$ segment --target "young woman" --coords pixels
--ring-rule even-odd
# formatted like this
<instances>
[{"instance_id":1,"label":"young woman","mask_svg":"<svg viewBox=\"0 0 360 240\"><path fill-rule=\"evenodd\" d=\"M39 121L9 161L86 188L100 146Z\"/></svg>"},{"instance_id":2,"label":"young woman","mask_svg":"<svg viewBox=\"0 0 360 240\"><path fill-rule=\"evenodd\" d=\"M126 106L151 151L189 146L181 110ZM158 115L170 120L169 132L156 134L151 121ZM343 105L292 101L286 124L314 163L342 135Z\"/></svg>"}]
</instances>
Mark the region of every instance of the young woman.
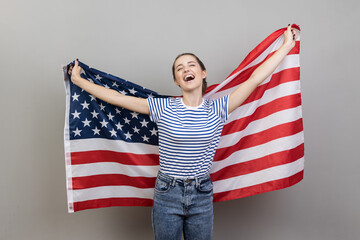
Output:
<instances>
[{"instance_id":1,"label":"young woman","mask_svg":"<svg viewBox=\"0 0 360 240\"><path fill-rule=\"evenodd\" d=\"M211 239L213 224L212 185L209 174L214 154L219 141L222 128L229 114L243 103L256 87L270 75L295 45L296 33L289 25L284 34L284 43L272 56L258 67L247 80L240 85L231 94L215 100L207 100L202 97L206 87L206 77L207 73L204 64L193 54L187 53L179 55L173 63L173 76L175 84L181 88L182 98L153 98L145 99L123 95L116 91L105 88L90 82L80 76L81 69L76 61L71 74L72 82L96 97L111 104L144 114L150 115L150 119L158 124L160 168L156 182L152 218L155 239L181 239L182 232L185 239Z\"/></svg>"}]
</instances>

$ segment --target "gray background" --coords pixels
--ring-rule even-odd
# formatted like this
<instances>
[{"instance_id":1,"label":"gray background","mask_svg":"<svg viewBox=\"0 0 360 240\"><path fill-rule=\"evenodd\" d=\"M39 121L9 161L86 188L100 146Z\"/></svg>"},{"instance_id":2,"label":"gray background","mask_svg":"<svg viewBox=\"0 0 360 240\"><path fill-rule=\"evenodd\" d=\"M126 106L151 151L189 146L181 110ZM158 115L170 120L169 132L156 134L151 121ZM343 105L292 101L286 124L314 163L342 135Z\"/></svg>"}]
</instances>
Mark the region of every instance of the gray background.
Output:
<instances>
[{"instance_id":1,"label":"gray background","mask_svg":"<svg viewBox=\"0 0 360 240\"><path fill-rule=\"evenodd\" d=\"M215 204L214 239L321 240L356 239L360 236L359 147L359 59L359 25L360 5L358 0L338 1L268 1L152 0L92 1L0 0L0 70L1 76L0 99L1 108L0 143L1 156L0 167L0 239L152 239L150 208L140 207L117 207L85 211L72 214L67 213L63 140L65 97L61 66L77 58L87 64L165 94L180 94L178 88L173 84L171 76L171 65L175 56L182 52L195 52L207 66L209 84L221 82L241 62L248 52L272 32L291 23L297 23L302 27L301 56L301 73L306 155L304 180L294 187L237 200Z\"/></svg>"}]
</instances>

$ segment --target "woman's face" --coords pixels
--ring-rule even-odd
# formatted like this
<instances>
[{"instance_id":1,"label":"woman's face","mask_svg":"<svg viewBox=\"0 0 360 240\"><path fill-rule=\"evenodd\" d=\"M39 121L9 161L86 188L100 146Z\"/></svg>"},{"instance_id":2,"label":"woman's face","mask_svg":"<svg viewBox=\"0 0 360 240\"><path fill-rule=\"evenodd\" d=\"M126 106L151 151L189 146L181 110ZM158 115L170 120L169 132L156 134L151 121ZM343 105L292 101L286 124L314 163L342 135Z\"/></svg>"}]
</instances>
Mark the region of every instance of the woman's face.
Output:
<instances>
[{"instance_id":1,"label":"woman's face","mask_svg":"<svg viewBox=\"0 0 360 240\"><path fill-rule=\"evenodd\" d=\"M202 84L203 80L206 76L206 70L202 70L201 66L200 65L194 56L188 55L183 55L176 60L174 64L175 76L174 82L177 85L183 90L181 91L190 91L199 90L201 94L202 92Z\"/></svg>"}]
</instances>

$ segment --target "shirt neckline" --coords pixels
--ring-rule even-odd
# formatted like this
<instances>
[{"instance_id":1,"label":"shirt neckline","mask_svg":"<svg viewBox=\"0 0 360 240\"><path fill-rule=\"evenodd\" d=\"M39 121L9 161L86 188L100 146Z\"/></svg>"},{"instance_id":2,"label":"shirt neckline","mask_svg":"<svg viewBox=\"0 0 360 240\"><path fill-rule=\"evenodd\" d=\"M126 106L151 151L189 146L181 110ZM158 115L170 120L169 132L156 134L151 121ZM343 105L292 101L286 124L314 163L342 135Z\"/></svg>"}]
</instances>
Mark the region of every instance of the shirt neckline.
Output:
<instances>
[{"instance_id":1,"label":"shirt neckline","mask_svg":"<svg viewBox=\"0 0 360 240\"><path fill-rule=\"evenodd\" d=\"M181 104L186 108L188 109L195 110L199 109L204 103L204 98L202 98L202 101L200 105L193 107L192 106L188 106L183 102L183 98L181 96L180 100Z\"/></svg>"}]
</instances>

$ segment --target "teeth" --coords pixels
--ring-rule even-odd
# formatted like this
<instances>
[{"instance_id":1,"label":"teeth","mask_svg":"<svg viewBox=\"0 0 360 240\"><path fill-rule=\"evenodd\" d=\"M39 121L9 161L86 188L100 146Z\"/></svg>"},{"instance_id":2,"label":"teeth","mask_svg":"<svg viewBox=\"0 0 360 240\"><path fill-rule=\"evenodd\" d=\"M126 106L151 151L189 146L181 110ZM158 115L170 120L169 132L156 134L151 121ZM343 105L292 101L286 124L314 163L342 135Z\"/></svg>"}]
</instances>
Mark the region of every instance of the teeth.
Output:
<instances>
[{"instance_id":1,"label":"teeth","mask_svg":"<svg viewBox=\"0 0 360 240\"><path fill-rule=\"evenodd\" d=\"M186 81L193 80L194 78L194 76L192 75L187 75L185 78Z\"/></svg>"}]
</instances>

